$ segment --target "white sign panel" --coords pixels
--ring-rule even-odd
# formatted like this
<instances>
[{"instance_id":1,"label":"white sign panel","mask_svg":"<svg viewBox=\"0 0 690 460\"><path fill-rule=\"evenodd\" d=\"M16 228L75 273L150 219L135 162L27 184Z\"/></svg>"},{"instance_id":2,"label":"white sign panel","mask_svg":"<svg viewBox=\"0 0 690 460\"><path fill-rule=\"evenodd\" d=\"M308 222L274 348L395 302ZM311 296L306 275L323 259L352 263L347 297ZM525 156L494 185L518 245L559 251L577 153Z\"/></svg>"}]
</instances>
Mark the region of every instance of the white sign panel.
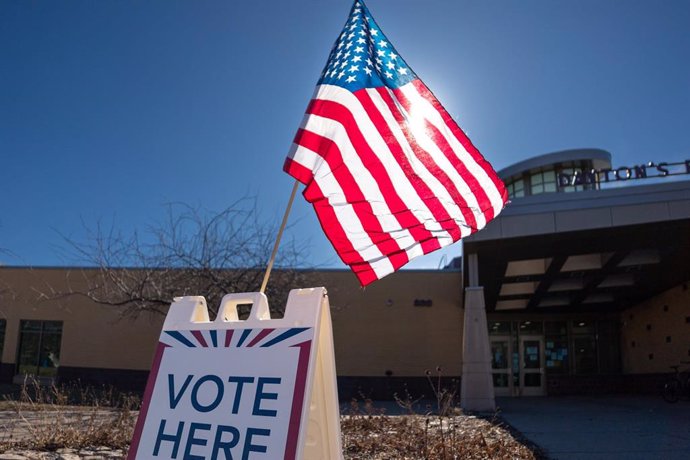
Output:
<instances>
[{"instance_id":1,"label":"white sign panel","mask_svg":"<svg viewBox=\"0 0 690 460\"><path fill-rule=\"evenodd\" d=\"M341 458L339 420L328 301L323 288L291 291L284 319L270 320L266 298L261 294L233 294L224 298L217 320L209 322L204 299L200 297L180 298L172 305L161 335L128 459L278 459L315 458ZM241 303L253 303L252 313L247 321L238 321L236 306ZM314 378L315 367L325 370L327 382ZM327 320L327 331L322 330L323 320ZM307 431L313 431L316 437L307 435ZM300 303L301 308L290 304Z\"/></svg>"}]
</instances>

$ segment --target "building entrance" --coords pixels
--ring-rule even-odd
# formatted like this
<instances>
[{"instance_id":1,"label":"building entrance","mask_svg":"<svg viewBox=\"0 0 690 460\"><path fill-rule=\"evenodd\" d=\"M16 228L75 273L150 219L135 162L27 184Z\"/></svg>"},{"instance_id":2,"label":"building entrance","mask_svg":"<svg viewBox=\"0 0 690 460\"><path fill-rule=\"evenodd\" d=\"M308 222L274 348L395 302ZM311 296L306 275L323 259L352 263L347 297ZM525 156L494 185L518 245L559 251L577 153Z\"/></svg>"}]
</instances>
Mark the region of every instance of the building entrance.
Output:
<instances>
[{"instance_id":1,"label":"building entrance","mask_svg":"<svg viewBox=\"0 0 690 460\"><path fill-rule=\"evenodd\" d=\"M491 346L493 383L496 396L540 396L545 394L544 355L544 338L537 336L522 336L518 339L508 336L494 336L490 337Z\"/></svg>"},{"instance_id":2,"label":"building entrance","mask_svg":"<svg viewBox=\"0 0 690 460\"><path fill-rule=\"evenodd\" d=\"M502 313L502 317L488 318L489 333L494 387L496 396L528 396L545 395L547 387L556 391L563 382L580 379L572 376L614 375L621 373L620 346L620 321L611 314L595 319L581 315L568 317L552 315L545 320L523 317L510 320Z\"/></svg>"},{"instance_id":3,"label":"building entrance","mask_svg":"<svg viewBox=\"0 0 690 460\"><path fill-rule=\"evenodd\" d=\"M512 396L514 387L512 367L513 356L510 336L496 336L490 338L491 361L494 390L496 396Z\"/></svg>"},{"instance_id":4,"label":"building entrance","mask_svg":"<svg viewBox=\"0 0 690 460\"><path fill-rule=\"evenodd\" d=\"M519 365L520 373L519 380L520 384L519 391L519 396L541 396L545 394L544 355L544 341L543 337L533 336L520 336L520 356Z\"/></svg>"}]
</instances>

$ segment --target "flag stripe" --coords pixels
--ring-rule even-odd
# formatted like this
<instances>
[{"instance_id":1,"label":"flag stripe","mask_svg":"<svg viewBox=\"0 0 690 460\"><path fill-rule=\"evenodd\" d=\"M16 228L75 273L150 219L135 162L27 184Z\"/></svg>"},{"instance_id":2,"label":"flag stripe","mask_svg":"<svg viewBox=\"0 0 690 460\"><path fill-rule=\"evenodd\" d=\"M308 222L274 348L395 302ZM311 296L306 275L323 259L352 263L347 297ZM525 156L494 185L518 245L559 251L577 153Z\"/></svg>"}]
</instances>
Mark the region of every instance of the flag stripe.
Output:
<instances>
[{"instance_id":1,"label":"flag stripe","mask_svg":"<svg viewBox=\"0 0 690 460\"><path fill-rule=\"evenodd\" d=\"M431 105L424 101L415 101L413 106L407 96L418 97L413 85L409 84L393 91L399 101L412 118L419 117L419 125L423 122L425 135L438 150L437 154L442 154L447 162L444 170L456 172L457 176L453 175L453 182L459 185L462 196L474 198L469 205L470 209L477 223L473 228L483 228L486 222L484 210L491 207L491 203L476 177L468 171L467 167L459 158L456 150L452 148L436 125L430 120L441 117ZM420 133L419 137L424 136Z\"/></svg>"},{"instance_id":2,"label":"flag stripe","mask_svg":"<svg viewBox=\"0 0 690 460\"><path fill-rule=\"evenodd\" d=\"M378 274L389 273L393 270L390 262L375 246L352 210L352 206L342 200L334 201L334 197L343 197L342 190L328 168L326 163L322 167L324 173L310 182L304 192L305 198L313 204L322 227L341 258L346 264L359 266L361 271L373 271ZM307 159L318 154L299 145L295 150L295 159ZM321 191L322 187L331 191L328 198Z\"/></svg>"},{"instance_id":3,"label":"flag stripe","mask_svg":"<svg viewBox=\"0 0 690 460\"><path fill-rule=\"evenodd\" d=\"M438 231L440 227L437 222L449 221L450 217L437 198L426 184L414 170L384 115L379 109L374 99L378 94L375 90L357 91L356 96L382 138L387 139L390 153L404 175L403 183L408 183L412 189L412 194L415 198L427 197L415 204L422 215L418 220L424 229L413 228L413 234L421 243L423 255L442 247L437 238L451 238L447 231ZM430 225L429 217L434 219L433 223L438 225ZM398 130L400 129L399 125L393 120ZM383 100L379 98L380 104L384 104Z\"/></svg>"},{"instance_id":4,"label":"flag stripe","mask_svg":"<svg viewBox=\"0 0 690 460\"><path fill-rule=\"evenodd\" d=\"M314 172L319 170L319 165L313 162L309 164L304 158L299 160L295 159L296 150L299 146L293 138L293 143L286 159L284 163L283 170L306 186L314 179ZM305 116L295 138L299 135L301 130L308 120L309 115L305 113ZM313 161L324 161L319 157L313 157Z\"/></svg>"},{"instance_id":5,"label":"flag stripe","mask_svg":"<svg viewBox=\"0 0 690 460\"><path fill-rule=\"evenodd\" d=\"M358 278L365 285L379 278L369 263L364 260L360 252L356 250L342 226L334 209L319 187L319 180L315 180L308 183L303 194L305 199L313 204L322 229L342 260L360 274ZM294 144L292 150L294 157L285 159L285 170L295 177L303 177L308 170L298 161L305 161L309 153L316 158L317 154L306 149Z\"/></svg>"},{"instance_id":6,"label":"flag stripe","mask_svg":"<svg viewBox=\"0 0 690 460\"><path fill-rule=\"evenodd\" d=\"M408 261L406 254L400 251L400 247L390 232L393 231L389 222L382 222L385 218L387 212L390 218L390 211L384 210L380 202L373 201L374 197L382 193L378 190L372 190L365 194L364 177L366 173L363 168L348 160L343 152L354 151L353 147L347 145L347 134L343 126L337 127L333 126L336 122L313 115L305 128L300 133L296 139L297 144L321 156L328 164L328 169L342 191L342 196L338 198L344 203L349 203L364 231L369 235L376 235L376 239L370 238L382 254L393 254L392 264L402 266ZM330 139L314 133L310 129L320 132L330 132L334 134L334 139ZM309 113L315 115L319 110L319 102L312 105ZM359 173L358 180L353 177L354 172ZM367 184L375 186L375 181L371 180L372 184ZM399 229L399 224L395 221L395 226Z\"/></svg>"},{"instance_id":7,"label":"flag stripe","mask_svg":"<svg viewBox=\"0 0 690 460\"><path fill-rule=\"evenodd\" d=\"M328 201L319 187L317 182L311 182L307 189L305 189L305 197L313 204L322 227L326 235L333 245L336 251L346 264L350 265L362 285L366 285L380 278L369 262L367 262L353 246L343 229L336 213L336 209ZM351 262L345 262L345 257L350 258L347 254L351 254Z\"/></svg>"},{"instance_id":8,"label":"flag stripe","mask_svg":"<svg viewBox=\"0 0 690 460\"><path fill-rule=\"evenodd\" d=\"M440 222L448 223L451 218L447 210L443 213L431 212L427 206L426 201L430 200L439 204L443 208L443 204L433 193L442 191L438 187L433 191L429 189L427 193L420 195L411 181L439 182L427 170L415 171L409 162L405 166L399 162L404 161L407 156L413 157L400 127L388 110L385 103L381 100L377 109L387 119L386 124L387 128L395 131L400 144L406 146L406 152L401 155L396 156L391 149L396 140L387 135L383 137L379 131L379 126L375 125L362 105L359 92L355 95L339 87L328 85L321 85L315 96L320 100L329 100L338 102L344 106L351 112L358 122L358 126L372 150L385 167L386 171L394 181L396 189L405 200L407 207L413 212L429 231L442 237L447 237ZM447 203L451 202L450 196L446 194L444 198ZM369 96L377 97L375 92ZM454 227L451 221L450 226Z\"/></svg>"},{"instance_id":9,"label":"flag stripe","mask_svg":"<svg viewBox=\"0 0 690 460\"><path fill-rule=\"evenodd\" d=\"M329 118L336 121L341 120L346 128L347 142L340 141L343 146L344 156L348 161L348 165L355 169L353 176L374 194L368 194L367 198L374 204L380 203L383 217L389 217L387 231L398 240L400 248L408 252L408 260L401 260L403 265L412 258L439 247L433 243L433 234L424 227L424 221L417 217L402 200L393 181L391 171L387 169L382 160L370 146L371 134L357 125L354 114L343 105L324 99L320 99L308 109L309 113ZM418 241L423 241L426 251L420 253L416 245ZM394 262L393 266L402 266ZM328 133L327 128L321 132Z\"/></svg>"},{"instance_id":10,"label":"flag stripe","mask_svg":"<svg viewBox=\"0 0 690 460\"><path fill-rule=\"evenodd\" d=\"M417 79L412 82L420 95L432 105L441 116L445 125L452 133L455 139L461 144L463 148L457 150L461 153L463 151L469 154L476 164L480 167L484 175L494 187L482 180L482 185L491 198L494 210L494 217L501 211L508 198L507 191L503 182L495 172L490 164L484 158L464 132L452 118L445 109L428 88L422 81ZM473 171L474 174L481 177L479 173Z\"/></svg>"},{"instance_id":11,"label":"flag stripe","mask_svg":"<svg viewBox=\"0 0 690 460\"><path fill-rule=\"evenodd\" d=\"M426 182L432 189L435 195L440 197L449 213L450 220L438 221L450 233L455 242L463 235L462 225L458 225L458 220L462 219L469 227L474 228L476 224L473 214L468 210L466 201L459 193L446 173L439 166L427 150L421 147L417 141L419 139L410 129L407 123L406 116L399 103L393 96L388 88L378 88L377 91L385 102L400 128L412 153L417 160L416 165L422 166L424 170L428 172ZM417 167L414 171L419 173L421 168ZM468 230L465 235L469 234Z\"/></svg>"},{"instance_id":12,"label":"flag stripe","mask_svg":"<svg viewBox=\"0 0 690 460\"><path fill-rule=\"evenodd\" d=\"M436 221L437 216L433 215L409 179L409 174L400 162L401 158L395 155L391 149L395 140L387 135L382 135L379 131L379 126L373 122L362 103L360 91L355 95L337 86L321 85L316 95L318 99L338 102L347 108L356 119L368 145L371 147L370 152L384 165L386 172L395 185L396 190L404 200L406 206L424 226L429 231L435 234L442 228ZM398 124L393 120L396 129L400 131Z\"/></svg>"},{"instance_id":13,"label":"flag stripe","mask_svg":"<svg viewBox=\"0 0 690 460\"><path fill-rule=\"evenodd\" d=\"M462 176L458 174L454 167L448 160L429 132L424 114L421 110L411 108L400 91L387 89L390 96L394 101L396 106L401 113L409 134L414 140L416 144L415 151L423 151L424 162L429 165L435 177L439 179L451 197L452 201L459 207L465 225L473 230L484 224L483 219L478 223L475 211L479 206L475 197Z\"/></svg>"},{"instance_id":14,"label":"flag stripe","mask_svg":"<svg viewBox=\"0 0 690 460\"><path fill-rule=\"evenodd\" d=\"M470 232L465 226L476 228L468 206L460 207L454 204L453 217L449 214L431 189L407 159L400 144L394 141L393 128L397 131L408 150L414 152L409 143L415 143L412 133L404 134L405 118L403 103L389 92L382 93L374 90L357 92L356 101L339 87L317 89L314 100L310 104L303 126L296 137L291 154L293 161L286 162L286 169L307 184L310 179L323 182L325 178L335 176L336 180L325 188L337 186L340 191L329 196L342 196L344 202L359 204L364 188L359 188L362 177L372 178L379 183L376 192L388 203L395 203L389 207L397 209L402 201L395 191L389 174L378 155L369 147L370 139L376 137L388 139L387 152L393 159L408 180L407 185L414 188L414 196L429 197L424 204L427 211L434 208L433 219L452 233L431 232L423 226L425 221L415 217L409 209L404 210L414 219L407 222L411 236L419 241L393 246L383 246L381 241L367 241L368 245L375 244L380 250L373 260L381 259L387 251L392 258L388 270L393 271L417 255L426 253L449 244ZM346 249L341 257L346 264L361 264L360 260L353 258L358 242L354 235L361 234L360 230L371 230L372 225L366 223L375 209L370 207L364 211L355 211L360 225L352 232L353 219L341 222L340 228L353 249ZM441 185L434 175L444 175L434 161L429 161L431 171L420 167L422 162L418 161L417 171L421 169L427 180L435 184L437 194ZM376 136L365 129L355 123L355 113L362 110L374 128ZM446 204L460 198L457 189L453 188L453 195L446 193ZM380 105L387 113L388 121L372 100L372 91L374 97L378 96ZM346 93L347 104L334 103L332 99L342 100L344 95L338 93ZM342 190L351 187L356 191L355 195L346 195ZM310 169L319 164L320 177L315 176ZM333 138L317 139L318 134L309 130L317 131ZM415 157L421 152L422 158L428 159L430 155L420 148ZM355 149L350 142L354 138L361 149ZM324 230L328 232L324 217L320 217ZM354 157L347 159L340 152L347 152ZM337 152L329 162L329 152ZM420 229L425 229L425 235L420 237ZM391 108L398 113L397 121ZM330 125L323 120L327 118L332 121ZM403 257L402 250L407 251L407 257ZM369 164L368 170L364 165L364 160ZM341 136L343 128L346 136ZM297 147L309 147L304 150ZM401 219L396 215L402 226Z\"/></svg>"},{"instance_id":15,"label":"flag stripe","mask_svg":"<svg viewBox=\"0 0 690 460\"><path fill-rule=\"evenodd\" d=\"M376 109L372 113L377 112L383 120L377 123L377 127L386 139L396 162L401 165L407 180L413 188L410 194L420 199L424 207L428 209L432 220L425 221L426 228L431 228L436 238L457 241L457 226L451 216L457 208L447 207L451 200L450 195L444 194L445 190L431 172L424 168L416 157L400 125L389 108L389 104L376 89L368 89L366 93ZM451 235L447 230L452 230L455 236Z\"/></svg>"},{"instance_id":16,"label":"flag stripe","mask_svg":"<svg viewBox=\"0 0 690 460\"><path fill-rule=\"evenodd\" d=\"M393 233L403 246L411 244L415 241L406 228L402 227L396 214L402 209L397 208L395 212L390 209L389 202L398 196L384 169L367 144L352 115L342 105L329 101L317 100L307 109L312 116L309 124L305 125L305 130L313 132L330 140L337 146L331 158L327 158L328 152L319 150L299 140L296 143L304 146L320 154L328 164L329 168L339 177L338 182L344 186L343 179L360 190L364 199L368 200L367 206L374 211L380 220L384 231ZM353 194L348 202L362 198Z\"/></svg>"},{"instance_id":17,"label":"flag stripe","mask_svg":"<svg viewBox=\"0 0 690 460\"><path fill-rule=\"evenodd\" d=\"M336 138L348 168L353 169L353 176L367 192L367 199L378 207L380 216L388 217L385 230L391 233L399 242L402 249L413 248L417 240L428 240L434 236L424 227L424 221L411 212L409 206L402 201L396 189L400 184L393 184L390 168L386 168L381 159L370 146L371 135L377 133L375 129L368 131L357 125L354 114L345 106L327 99L317 99L308 110L308 114L317 115L315 119L320 120L324 117L343 123L329 126L312 125L309 129L317 129L325 135ZM410 254L410 258L420 255L415 249L415 254ZM343 134L343 136L334 137L333 133ZM352 104L360 105L353 99ZM336 169L331 162L331 170ZM341 125L345 130L340 130ZM363 107L357 107L361 111Z\"/></svg>"},{"instance_id":18,"label":"flag stripe","mask_svg":"<svg viewBox=\"0 0 690 460\"><path fill-rule=\"evenodd\" d=\"M322 168L324 174L309 184L304 194L305 198L317 208L317 213L326 213L318 216L327 235L333 234L334 239L329 238L333 244L339 248L338 253L346 264L362 263L366 260L376 260L384 257L364 230L351 205L342 199L343 193L341 188L325 164ZM301 146L296 150L296 158L302 158L319 154ZM320 191L324 189L330 190L328 198ZM329 212L332 207L333 213Z\"/></svg>"}]
</instances>

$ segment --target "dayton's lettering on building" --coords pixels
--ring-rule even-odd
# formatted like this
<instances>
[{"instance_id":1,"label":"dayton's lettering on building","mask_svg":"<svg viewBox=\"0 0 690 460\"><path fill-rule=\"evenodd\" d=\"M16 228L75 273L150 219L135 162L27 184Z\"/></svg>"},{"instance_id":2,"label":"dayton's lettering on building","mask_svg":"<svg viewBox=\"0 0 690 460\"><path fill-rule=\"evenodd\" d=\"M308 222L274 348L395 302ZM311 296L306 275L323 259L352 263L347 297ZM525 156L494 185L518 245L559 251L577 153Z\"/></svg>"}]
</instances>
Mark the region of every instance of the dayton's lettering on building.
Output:
<instances>
[{"instance_id":1,"label":"dayton's lettering on building","mask_svg":"<svg viewBox=\"0 0 690 460\"><path fill-rule=\"evenodd\" d=\"M630 167L624 166L617 168L608 168L584 170L576 170L572 173L562 172L558 173L558 183L560 187L564 187L591 184L597 184L618 181L626 181L632 179L640 179L672 176L686 174L690 174L690 159L683 162L673 163L661 162L657 163L651 162Z\"/></svg>"}]
</instances>

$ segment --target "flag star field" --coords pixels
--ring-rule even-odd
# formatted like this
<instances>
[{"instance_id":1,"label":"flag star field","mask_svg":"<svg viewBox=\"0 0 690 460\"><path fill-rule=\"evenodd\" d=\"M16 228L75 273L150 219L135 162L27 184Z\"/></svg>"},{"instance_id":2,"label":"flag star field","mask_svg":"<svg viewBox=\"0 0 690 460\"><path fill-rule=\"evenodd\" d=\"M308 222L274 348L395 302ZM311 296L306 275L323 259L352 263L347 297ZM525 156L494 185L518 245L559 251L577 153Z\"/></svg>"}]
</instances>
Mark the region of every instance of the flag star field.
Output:
<instances>
[{"instance_id":1,"label":"flag star field","mask_svg":"<svg viewBox=\"0 0 690 460\"><path fill-rule=\"evenodd\" d=\"M332 50L326 67L318 84L329 84L341 86L353 92L361 88L385 86L392 88L398 88L412 81L416 76L399 55L378 27L368 11L364 11L362 4L356 4L351 13L343 31L336 42Z\"/></svg>"}]
</instances>

